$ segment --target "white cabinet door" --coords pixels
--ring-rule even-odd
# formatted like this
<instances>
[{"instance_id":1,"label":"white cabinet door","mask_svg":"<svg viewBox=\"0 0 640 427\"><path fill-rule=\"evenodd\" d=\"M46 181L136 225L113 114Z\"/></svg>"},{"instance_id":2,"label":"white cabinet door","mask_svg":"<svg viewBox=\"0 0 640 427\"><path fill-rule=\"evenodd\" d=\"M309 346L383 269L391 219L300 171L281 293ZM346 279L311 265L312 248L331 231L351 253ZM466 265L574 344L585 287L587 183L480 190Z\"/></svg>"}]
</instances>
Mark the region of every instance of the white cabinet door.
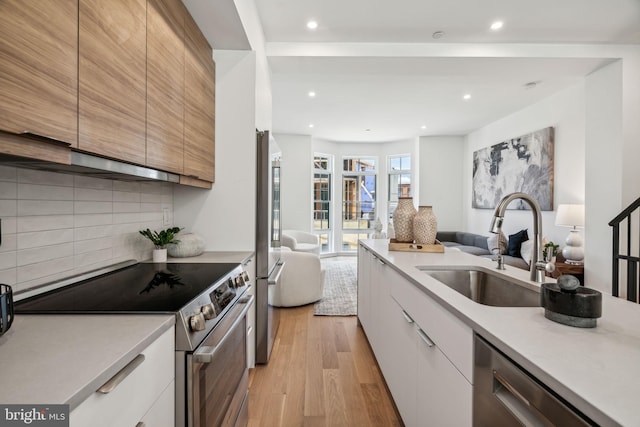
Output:
<instances>
[{"instance_id":1,"label":"white cabinet door","mask_svg":"<svg viewBox=\"0 0 640 427\"><path fill-rule=\"evenodd\" d=\"M162 393L150 409L144 416L139 424L134 427L170 427L175 425L175 385L173 380Z\"/></svg>"},{"instance_id":2,"label":"white cabinet door","mask_svg":"<svg viewBox=\"0 0 640 427\"><path fill-rule=\"evenodd\" d=\"M387 347L390 353L390 362L387 369L383 373L399 412L406 426L410 427L418 425L416 417L417 387L416 371L417 367L417 355L416 334L413 320L409 315L395 300L391 299L390 314L388 318L389 332Z\"/></svg>"},{"instance_id":3,"label":"white cabinet door","mask_svg":"<svg viewBox=\"0 0 640 427\"><path fill-rule=\"evenodd\" d=\"M77 427L90 426L94 427L135 426L149 410L169 384L174 381L175 373L174 328L170 328L140 353L136 359L139 363L133 361L127 366L131 368L127 375L122 375L123 380L107 393L96 391L74 409L70 415L70 427ZM124 367L115 377L126 371ZM170 423L165 425L173 425L173 418Z\"/></svg>"},{"instance_id":4,"label":"white cabinet door","mask_svg":"<svg viewBox=\"0 0 640 427\"><path fill-rule=\"evenodd\" d=\"M423 425L446 427L463 427L472 425L472 386L448 359L436 345L428 343L424 338L424 332L416 325L415 332L419 342L417 350L417 394L418 398L417 405L417 419Z\"/></svg>"},{"instance_id":5,"label":"white cabinet door","mask_svg":"<svg viewBox=\"0 0 640 427\"><path fill-rule=\"evenodd\" d=\"M370 274L371 256L370 251L359 245L358 254L357 289L357 307L358 319L364 330L367 335L369 334L371 325L370 323L371 309L370 288L372 287Z\"/></svg>"}]
</instances>

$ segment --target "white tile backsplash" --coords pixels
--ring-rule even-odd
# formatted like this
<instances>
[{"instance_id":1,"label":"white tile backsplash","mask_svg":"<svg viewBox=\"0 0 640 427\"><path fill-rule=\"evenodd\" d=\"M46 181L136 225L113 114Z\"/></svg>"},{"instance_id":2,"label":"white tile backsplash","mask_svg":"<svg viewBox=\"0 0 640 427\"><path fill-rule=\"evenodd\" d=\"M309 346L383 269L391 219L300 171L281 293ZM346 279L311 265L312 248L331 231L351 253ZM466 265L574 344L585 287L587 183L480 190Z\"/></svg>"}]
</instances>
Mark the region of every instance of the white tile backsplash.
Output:
<instances>
[{"instance_id":1,"label":"white tile backsplash","mask_svg":"<svg viewBox=\"0 0 640 427\"><path fill-rule=\"evenodd\" d=\"M162 223L162 208L169 208L173 218L173 184L147 181L143 182L118 181L85 176L0 166L0 218L2 222L2 243L0 247L0 282L12 285L17 291L130 259L142 260L150 258L153 245L137 232L142 229L149 228L155 230L166 228Z\"/></svg>"}]
</instances>

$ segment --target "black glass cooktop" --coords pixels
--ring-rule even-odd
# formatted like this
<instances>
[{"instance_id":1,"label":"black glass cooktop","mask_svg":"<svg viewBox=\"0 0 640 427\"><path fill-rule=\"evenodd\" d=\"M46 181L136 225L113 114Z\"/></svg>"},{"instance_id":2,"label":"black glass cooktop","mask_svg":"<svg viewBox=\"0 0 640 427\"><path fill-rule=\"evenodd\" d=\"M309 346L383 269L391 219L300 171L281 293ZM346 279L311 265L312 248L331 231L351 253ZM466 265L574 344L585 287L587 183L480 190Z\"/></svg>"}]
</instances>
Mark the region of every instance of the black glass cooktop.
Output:
<instances>
[{"instance_id":1,"label":"black glass cooktop","mask_svg":"<svg viewBox=\"0 0 640 427\"><path fill-rule=\"evenodd\" d=\"M175 313L213 284L217 282L240 264L230 263L169 263L163 264L141 263L129 267L79 282L69 286L23 300L15 303L15 312L27 314L99 313Z\"/></svg>"}]
</instances>

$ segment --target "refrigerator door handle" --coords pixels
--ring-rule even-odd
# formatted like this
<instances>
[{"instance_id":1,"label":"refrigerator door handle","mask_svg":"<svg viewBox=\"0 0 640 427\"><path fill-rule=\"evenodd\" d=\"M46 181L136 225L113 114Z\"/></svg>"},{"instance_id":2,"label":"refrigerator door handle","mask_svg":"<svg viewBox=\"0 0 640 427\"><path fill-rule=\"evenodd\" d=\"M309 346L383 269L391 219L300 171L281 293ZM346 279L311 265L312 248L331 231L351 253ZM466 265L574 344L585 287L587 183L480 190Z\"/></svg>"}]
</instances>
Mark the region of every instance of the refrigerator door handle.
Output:
<instances>
[{"instance_id":1,"label":"refrigerator door handle","mask_svg":"<svg viewBox=\"0 0 640 427\"><path fill-rule=\"evenodd\" d=\"M279 261L276 265L276 267L273 272L271 276L269 276L268 280L268 284L269 286L277 284L284 269L285 263L284 261Z\"/></svg>"}]
</instances>

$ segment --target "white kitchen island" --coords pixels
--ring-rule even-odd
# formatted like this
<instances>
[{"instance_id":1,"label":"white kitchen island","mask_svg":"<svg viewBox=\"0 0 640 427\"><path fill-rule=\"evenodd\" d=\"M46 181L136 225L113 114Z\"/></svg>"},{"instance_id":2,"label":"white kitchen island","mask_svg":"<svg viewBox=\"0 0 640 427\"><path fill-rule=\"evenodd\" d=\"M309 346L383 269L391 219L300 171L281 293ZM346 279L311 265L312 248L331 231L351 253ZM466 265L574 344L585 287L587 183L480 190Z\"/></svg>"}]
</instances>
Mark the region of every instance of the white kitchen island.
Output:
<instances>
[{"instance_id":1,"label":"white kitchen island","mask_svg":"<svg viewBox=\"0 0 640 427\"><path fill-rule=\"evenodd\" d=\"M399 280L391 281L391 302L396 301L405 307L413 305L410 315L424 318L423 324L446 324L444 328L433 329L433 341L456 369L452 378L461 384L455 391L462 395L461 400L464 405L470 405L469 387L473 381L469 370L473 356L468 334L471 330L483 337L572 405L598 424L631 426L640 424L640 418L637 413L637 399L640 393L640 305L604 294L602 312L596 328L582 329L556 323L544 317L544 309L539 307L492 307L476 303L428 275L417 267L481 267L494 270L496 262L456 251L441 253L423 253L388 251L388 240L361 240L359 255L359 288L362 280L374 285L380 274L398 275ZM387 304L369 305L370 310L360 313L361 306L372 302L366 298L382 300L375 294L384 290L370 288L372 293L359 296L359 318L374 349L383 347L387 337ZM529 280L529 272L512 267L498 273L535 286L540 286ZM374 269L362 271L362 258L368 254L389 270L385 273ZM416 291L437 305L436 309L416 306ZM394 366L384 358L394 357L382 352L382 361L377 351L376 356L384 372L384 366ZM441 310L446 311L430 318L425 313ZM377 325L375 330L367 329L367 323ZM399 288L393 283L405 282ZM460 407L460 413L470 410ZM402 405L396 401L402 414ZM394 385L389 384L393 394Z\"/></svg>"}]
</instances>

